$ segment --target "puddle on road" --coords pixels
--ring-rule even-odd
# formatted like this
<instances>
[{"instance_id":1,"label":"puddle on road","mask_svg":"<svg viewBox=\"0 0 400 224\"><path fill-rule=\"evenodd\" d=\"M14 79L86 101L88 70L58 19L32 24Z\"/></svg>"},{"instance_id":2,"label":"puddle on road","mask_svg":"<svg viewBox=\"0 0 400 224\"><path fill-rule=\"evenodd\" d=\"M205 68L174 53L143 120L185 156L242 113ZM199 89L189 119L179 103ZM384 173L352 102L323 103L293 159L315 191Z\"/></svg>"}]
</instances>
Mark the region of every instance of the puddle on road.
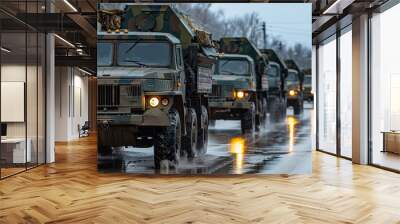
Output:
<instances>
[{"instance_id":1,"label":"puddle on road","mask_svg":"<svg viewBox=\"0 0 400 224\"><path fill-rule=\"evenodd\" d=\"M214 128L210 128L208 151L206 155L191 160L183 159L177 167L173 168L167 164L162 170L154 170L153 147L140 149L131 147L115 150L111 158L99 158L98 162L100 171L113 171L142 174L225 174L262 173L275 173L279 174L290 173L294 170L308 170L311 164L302 164L302 161L309 161L311 157L310 128L309 113L305 116L300 116L288 115L287 119L275 124L267 123L261 131L251 135L241 135L240 130L240 122L232 121L218 121Z\"/></svg>"}]
</instances>

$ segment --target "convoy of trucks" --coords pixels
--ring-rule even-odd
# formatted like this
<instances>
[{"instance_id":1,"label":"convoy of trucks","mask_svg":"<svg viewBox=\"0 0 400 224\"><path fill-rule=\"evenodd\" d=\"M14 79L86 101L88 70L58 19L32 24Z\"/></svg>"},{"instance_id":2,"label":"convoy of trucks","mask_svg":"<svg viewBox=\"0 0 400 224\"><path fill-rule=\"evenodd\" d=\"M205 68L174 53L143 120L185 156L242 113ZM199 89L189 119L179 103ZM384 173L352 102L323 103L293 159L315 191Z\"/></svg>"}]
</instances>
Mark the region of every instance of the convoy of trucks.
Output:
<instances>
[{"instance_id":1,"label":"convoy of trucks","mask_svg":"<svg viewBox=\"0 0 400 224\"><path fill-rule=\"evenodd\" d=\"M208 101L207 96L212 90L212 75L215 69L216 53L210 34L194 26L188 18L182 15L167 5L128 5L119 18L117 13L111 13L104 11L105 21L121 21L121 25L105 23L98 35L98 66L97 70L98 84L98 153L103 156L112 155L113 148L128 146L141 147L154 146L154 155L155 167L159 168L164 164L169 166L177 164L182 156L192 158L205 153L207 149L208 133ZM119 28L118 32L110 32L110 28Z\"/></svg>"},{"instance_id":2,"label":"convoy of trucks","mask_svg":"<svg viewBox=\"0 0 400 224\"><path fill-rule=\"evenodd\" d=\"M303 106L303 95L302 86L303 74L293 60L284 62L272 49L259 50L248 38L226 37L214 42L212 36L174 8L168 5L141 5L128 5L122 10L99 10L97 78L98 86L97 118L98 122L98 152L100 157L112 158L114 150L123 147L147 147L154 146L154 161L156 169L165 166L176 166L182 157L190 159L206 153L207 148L209 123L218 119L241 120L242 132L254 132L264 123L268 113L274 118L285 117L287 106L293 106L295 114L299 114Z\"/></svg>"}]
</instances>

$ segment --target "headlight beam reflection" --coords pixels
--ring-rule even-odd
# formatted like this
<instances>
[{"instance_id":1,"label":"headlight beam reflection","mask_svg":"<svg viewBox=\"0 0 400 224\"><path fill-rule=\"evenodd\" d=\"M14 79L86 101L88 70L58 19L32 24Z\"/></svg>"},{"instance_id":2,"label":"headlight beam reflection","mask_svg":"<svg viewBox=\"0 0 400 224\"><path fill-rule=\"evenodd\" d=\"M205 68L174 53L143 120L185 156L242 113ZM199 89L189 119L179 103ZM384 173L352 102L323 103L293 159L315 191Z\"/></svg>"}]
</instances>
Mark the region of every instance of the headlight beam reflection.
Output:
<instances>
[{"instance_id":1,"label":"headlight beam reflection","mask_svg":"<svg viewBox=\"0 0 400 224\"><path fill-rule=\"evenodd\" d=\"M287 123L289 131L289 152L291 152L293 151L295 134L295 127L298 122L296 118L293 116L288 116L287 119Z\"/></svg>"},{"instance_id":2,"label":"headlight beam reflection","mask_svg":"<svg viewBox=\"0 0 400 224\"><path fill-rule=\"evenodd\" d=\"M235 155L235 173L238 174L242 173L243 165L244 161L245 147L245 141L243 138L239 137L234 137L236 138L232 138L230 144L230 153Z\"/></svg>"}]
</instances>

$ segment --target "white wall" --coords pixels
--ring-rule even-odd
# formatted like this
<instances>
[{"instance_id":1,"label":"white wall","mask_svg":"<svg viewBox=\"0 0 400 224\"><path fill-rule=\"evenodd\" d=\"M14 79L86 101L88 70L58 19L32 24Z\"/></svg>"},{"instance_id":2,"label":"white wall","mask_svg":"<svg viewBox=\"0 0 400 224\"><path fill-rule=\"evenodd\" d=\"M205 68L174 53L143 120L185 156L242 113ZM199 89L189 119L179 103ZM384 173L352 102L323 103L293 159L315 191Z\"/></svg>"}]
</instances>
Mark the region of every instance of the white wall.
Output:
<instances>
[{"instance_id":1,"label":"white wall","mask_svg":"<svg viewBox=\"0 0 400 224\"><path fill-rule=\"evenodd\" d=\"M88 78L81 72L77 69L72 67L56 67L56 76L55 107L55 141L68 141L79 138L78 125L83 125L85 121L88 121Z\"/></svg>"}]
</instances>

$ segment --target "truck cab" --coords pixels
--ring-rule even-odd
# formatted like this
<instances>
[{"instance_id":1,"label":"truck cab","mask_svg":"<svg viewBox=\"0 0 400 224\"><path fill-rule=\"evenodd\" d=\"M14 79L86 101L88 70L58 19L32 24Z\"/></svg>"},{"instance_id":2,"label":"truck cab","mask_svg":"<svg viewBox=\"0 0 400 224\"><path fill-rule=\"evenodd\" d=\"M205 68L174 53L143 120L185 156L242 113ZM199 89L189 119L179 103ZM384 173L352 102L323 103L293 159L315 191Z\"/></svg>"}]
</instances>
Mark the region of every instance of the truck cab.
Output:
<instances>
[{"instance_id":1,"label":"truck cab","mask_svg":"<svg viewBox=\"0 0 400 224\"><path fill-rule=\"evenodd\" d=\"M273 120L277 121L285 117L286 117L287 102L286 91L287 93L287 88L285 80L287 76L288 69L285 63L274 50L270 49L262 49L260 50L263 54L263 55L268 62L267 70L268 88L267 98L268 106L268 112Z\"/></svg>"},{"instance_id":2,"label":"truck cab","mask_svg":"<svg viewBox=\"0 0 400 224\"><path fill-rule=\"evenodd\" d=\"M97 108L98 126L98 158L112 158L114 151L122 147L149 147L154 146L154 164L156 169L166 166L176 167L183 156L191 160L196 156L204 154L207 150L208 130L207 94L211 93L212 85L212 76L216 61L213 57L213 48L210 34L197 28L185 17L168 5L146 5L127 5L124 10L99 10L98 44L97 48L98 56L98 104Z\"/></svg>"},{"instance_id":3,"label":"truck cab","mask_svg":"<svg viewBox=\"0 0 400 224\"><path fill-rule=\"evenodd\" d=\"M246 55L232 54L219 54L218 60L213 79L212 93L209 98L209 108L210 120L213 121L220 119L227 120L241 120L242 132L252 131L255 127L255 104L251 100L251 96L255 94L256 90L256 76L254 62L252 58Z\"/></svg>"},{"instance_id":4,"label":"truck cab","mask_svg":"<svg viewBox=\"0 0 400 224\"><path fill-rule=\"evenodd\" d=\"M294 69L289 69L288 71L288 75L286 79L286 83L288 91L287 92L287 103L288 107L293 107L294 113L296 115L300 114L303 110L303 99L304 95L303 90L303 82L301 73L298 70Z\"/></svg>"},{"instance_id":5,"label":"truck cab","mask_svg":"<svg viewBox=\"0 0 400 224\"><path fill-rule=\"evenodd\" d=\"M268 104L267 98L269 85L268 84L268 78L267 74L268 62L265 58L261 52L249 39L245 37L225 37L220 39L220 52L227 54L233 54L246 55L253 59L254 63L254 70L256 75L255 86L256 90L254 94L250 96L250 101L255 104L255 111L256 131L263 124L267 116Z\"/></svg>"}]
</instances>

